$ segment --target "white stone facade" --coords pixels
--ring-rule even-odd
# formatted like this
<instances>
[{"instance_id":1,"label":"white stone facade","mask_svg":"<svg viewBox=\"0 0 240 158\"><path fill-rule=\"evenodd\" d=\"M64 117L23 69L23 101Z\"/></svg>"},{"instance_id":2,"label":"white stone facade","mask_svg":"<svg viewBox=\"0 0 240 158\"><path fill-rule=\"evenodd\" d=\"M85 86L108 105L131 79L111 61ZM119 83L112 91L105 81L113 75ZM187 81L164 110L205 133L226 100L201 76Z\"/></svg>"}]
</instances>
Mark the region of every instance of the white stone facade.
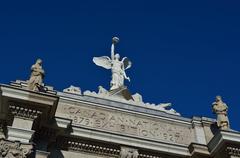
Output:
<instances>
[{"instance_id":1,"label":"white stone facade","mask_svg":"<svg viewBox=\"0 0 240 158\"><path fill-rule=\"evenodd\" d=\"M170 113L164 110L149 107L146 105L137 104L136 102L142 102L140 95L134 96L135 101L125 101L111 97L101 97L101 94L92 95L82 94L80 88L72 87L64 92L58 92L53 90L53 88L48 88L46 92L37 92L28 90L22 81L14 82L10 85L0 85L1 93L0 97L1 105L0 112L1 120L0 157L32 158L44 158L48 157L59 158L149 158L183 158L187 157L198 158L215 158L240 157L240 133L232 130L222 130L217 127L215 119L201 117L186 118L174 113Z\"/></svg>"}]
</instances>

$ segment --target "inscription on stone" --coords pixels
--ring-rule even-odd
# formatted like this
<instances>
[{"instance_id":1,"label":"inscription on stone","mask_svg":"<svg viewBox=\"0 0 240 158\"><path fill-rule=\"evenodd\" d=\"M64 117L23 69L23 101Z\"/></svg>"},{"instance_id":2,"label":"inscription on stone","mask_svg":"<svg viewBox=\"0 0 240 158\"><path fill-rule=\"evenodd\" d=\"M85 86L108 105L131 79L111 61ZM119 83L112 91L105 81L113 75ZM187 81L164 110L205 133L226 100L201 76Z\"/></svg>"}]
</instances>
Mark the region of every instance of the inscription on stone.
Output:
<instances>
[{"instance_id":1,"label":"inscription on stone","mask_svg":"<svg viewBox=\"0 0 240 158\"><path fill-rule=\"evenodd\" d=\"M142 137L154 139L175 143L183 144L187 144L191 142L193 138L192 135L193 135L191 127L182 126L178 124L174 124L171 122L167 122L159 119L133 114L128 113L115 110L103 109L97 108L93 108L81 106L76 106L64 104L63 109L61 113L66 117L72 119L73 125L87 127L109 131L116 132L122 134L127 134Z\"/></svg>"}]
</instances>

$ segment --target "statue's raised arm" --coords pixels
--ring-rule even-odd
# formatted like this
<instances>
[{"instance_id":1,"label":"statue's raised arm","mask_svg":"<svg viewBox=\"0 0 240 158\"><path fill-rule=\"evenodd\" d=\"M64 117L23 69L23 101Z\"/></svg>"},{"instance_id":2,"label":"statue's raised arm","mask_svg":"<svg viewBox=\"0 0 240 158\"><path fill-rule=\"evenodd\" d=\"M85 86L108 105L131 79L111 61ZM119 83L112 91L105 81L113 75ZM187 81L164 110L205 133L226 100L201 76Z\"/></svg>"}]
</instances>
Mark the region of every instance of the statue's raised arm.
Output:
<instances>
[{"instance_id":1,"label":"statue's raised arm","mask_svg":"<svg viewBox=\"0 0 240 158\"><path fill-rule=\"evenodd\" d=\"M111 59L114 60L115 56L115 43L116 45L119 41L119 38L117 37L113 37L112 40L111 53Z\"/></svg>"},{"instance_id":2,"label":"statue's raised arm","mask_svg":"<svg viewBox=\"0 0 240 158\"><path fill-rule=\"evenodd\" d=\"M131 68L132 64L132 62L126 57L125 56L122 60L123 66L124 66L124 70L126 70L130 68Z\"/></svg>"}]
</instances>

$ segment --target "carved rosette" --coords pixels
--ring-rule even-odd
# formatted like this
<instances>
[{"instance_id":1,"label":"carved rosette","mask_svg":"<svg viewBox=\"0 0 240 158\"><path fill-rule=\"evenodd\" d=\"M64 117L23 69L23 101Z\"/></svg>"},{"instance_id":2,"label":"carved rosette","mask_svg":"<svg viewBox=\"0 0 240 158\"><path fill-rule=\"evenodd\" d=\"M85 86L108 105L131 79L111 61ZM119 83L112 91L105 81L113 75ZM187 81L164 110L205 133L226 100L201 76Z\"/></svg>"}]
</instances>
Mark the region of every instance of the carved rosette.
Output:
<instances>
[{"instance_id":1,"label":"carved rosette","mask_svg":"<svg viewBox=\"0 0 240 158\"><path fill-rule=\"evenodd\" d=\"M33 145L29 144L23 144L19 142L13 142L2 139L0 141L0 157L3 158L28 158L26 157L32 153Z\"/></svg>"}]
</instances>

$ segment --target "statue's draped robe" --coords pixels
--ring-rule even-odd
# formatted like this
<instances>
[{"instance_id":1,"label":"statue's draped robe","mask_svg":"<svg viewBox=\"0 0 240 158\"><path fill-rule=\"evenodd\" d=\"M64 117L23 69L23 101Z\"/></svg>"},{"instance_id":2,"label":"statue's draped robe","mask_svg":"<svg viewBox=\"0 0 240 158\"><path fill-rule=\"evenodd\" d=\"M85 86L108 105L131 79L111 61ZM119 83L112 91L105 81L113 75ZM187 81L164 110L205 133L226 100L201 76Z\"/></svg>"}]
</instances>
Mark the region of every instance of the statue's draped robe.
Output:
<instances>
[{"instance_id":1,"label":"statue's draped robe","mask_svg":"<svg viewBox=\"0 0 240 158\"><path fill-rule=\"evenodd\" d=\"M97 65L102 67L106 69L111 69L112 73L112 79L110 83L111 87L111 90L119 88L123 86L124 86L124 80L126 77L125 70L131 67L131 62L125 57L120 61L116 59L111 59L107 56L104 56L100 57L95 57L93 58L93 62Z\"/></svg>"},{"instance_id":2,"label":"statue's draped robe","mask_svg":"<svg viewBox=\"0 0 240 158\"><path fill-rule=\"evenodd\" d=\"M37 64L34 64L31 68L31 72L32 70L28 85L30 90L34 90L34 91L38 90L38 86L41 86L43 82L44 72L45 71L41 68L43 67Z\"/></svg>"},{"instance_id":3,"label":"statue's draped robe","mask_svg":"<svg viewBox=\"0 0 240 158\"><path fill-rule=\"evenodd\" d=\"M124 76L123 63L120 61L114 60L112 63L112 75L111 86L111 90L116 89L123 86L124 84Z\"/></svg>"},{"instance_id":4,"label":"statue's draped robe","mask_svg":"<svg viewBox=\"0 0 240 158\"><path fill-rule=\"evenodd\" d=\"M215 101L213 104L213 109L214 111L217 115L217 123L218 127L223 127L223 125L229 126L229 121L227 115L227 110L228 108L226 104L222 102L216 103Z\"/></svg>"}]
</instances>

